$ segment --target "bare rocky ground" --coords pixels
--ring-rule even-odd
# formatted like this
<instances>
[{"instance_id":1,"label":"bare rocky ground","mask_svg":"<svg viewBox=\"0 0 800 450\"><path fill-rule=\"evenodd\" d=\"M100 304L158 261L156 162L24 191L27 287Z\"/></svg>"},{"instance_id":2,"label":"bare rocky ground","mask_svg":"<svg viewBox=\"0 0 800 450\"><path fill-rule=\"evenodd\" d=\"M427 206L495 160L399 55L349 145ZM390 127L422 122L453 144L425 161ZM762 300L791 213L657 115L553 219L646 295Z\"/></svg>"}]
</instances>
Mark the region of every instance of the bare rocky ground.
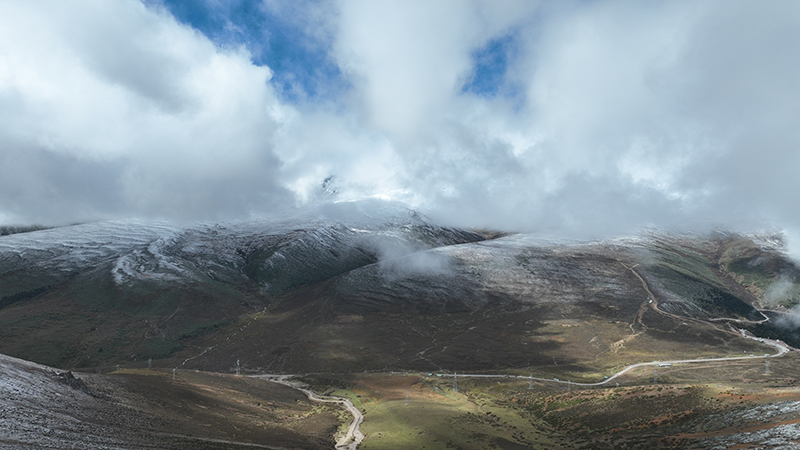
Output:
<instances>
[{"instance_id":1,"label":"bare rocky ground","mask_svg":"<svg viewBox=\"0 0 800 450\"><path fill-rule=\"evenodd\" d=\"M195 373L179 373L174 382L167 373L149 372L102 375L65 372L0 354L0 447L13 450L44 449L239 449L268 448L309 449L333 448L333 435L339 425L338 408L308 403L303 394L290 388L259 380Z\"/></svg>"}]
</instances>

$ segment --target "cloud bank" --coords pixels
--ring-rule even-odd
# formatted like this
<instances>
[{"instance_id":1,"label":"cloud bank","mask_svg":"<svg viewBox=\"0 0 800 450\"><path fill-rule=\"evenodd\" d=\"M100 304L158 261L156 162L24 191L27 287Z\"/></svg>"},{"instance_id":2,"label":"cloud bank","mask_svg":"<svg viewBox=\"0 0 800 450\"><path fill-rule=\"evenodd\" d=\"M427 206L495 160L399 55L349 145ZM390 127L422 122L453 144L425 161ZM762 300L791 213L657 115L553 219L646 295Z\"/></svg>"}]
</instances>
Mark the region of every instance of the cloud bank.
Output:
<instances>
[{"instance_id":1,"label":"cloud bank","mask_svg":"<svg viewBox=\"0 0 800 450\"><path fill-rule=\"evenodd\" d=\"M627 233L646 226L705 228L716 225L737 228L779 226L796 234L800 221L794 193L799 190L800 120L800 5L795 2L688 2L372 1L246 2L247 24L236 9L205 0L205 23L167 1L61 2L38 0L0 5L0 223L60 223L131 216L205 220L273 214L299 205L373 197L396 199L450 224L530 231L563 236L594 236Z\"/></svg>"}]
</instances>

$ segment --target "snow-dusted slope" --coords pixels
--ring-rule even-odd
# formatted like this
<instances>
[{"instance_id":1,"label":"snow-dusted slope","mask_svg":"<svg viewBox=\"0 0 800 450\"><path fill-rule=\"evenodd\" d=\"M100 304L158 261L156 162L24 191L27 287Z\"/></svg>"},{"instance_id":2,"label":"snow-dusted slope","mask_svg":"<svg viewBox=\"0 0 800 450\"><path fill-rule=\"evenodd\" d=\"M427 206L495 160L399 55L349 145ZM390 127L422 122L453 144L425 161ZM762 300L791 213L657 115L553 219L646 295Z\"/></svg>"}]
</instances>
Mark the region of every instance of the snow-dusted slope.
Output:
<instances>
[{"instance_id":1,"label":"snow-dusted slope","mask_svg":"<svg viewBox=\"0 0 800 450\"><path fill-rule=\"evenodd\" d=\"M218 450L265 448L281 448L326 449L334 447L329 429L336 421L317 412L315 406L307 402L303 394L287 387L259 380L180 373L175 381L164 372L133 372L104 375L67 372L0 354L0 448L7 450L59 449L68 450L193 450L197 449ZM279 419L285 416L304 416L287 426ZM301 423L301 432L291 429Z\"/></svg>"},{"instance_id":2,"label":"snow-dusted slope","mask_svg":"<svg viewBox=\"0 0 800 450\"><path fill-rule=\"evenodd\" d=\"M142 426L140 414L135 411L118 408L91 395L83 382L69 373L0 354L0 411L2 415L0 422L0 447L12 450L47 448L70 449L101 449L145 448L145 443L136 438L136 428ZM126 430L102 422L110 417L116 416L122 419L123 413L130 428Z\"/></svg>"},{"instance_id":3,"label":"snow-dusted slope","mask_svg":"<svg viewBox=\"0 0 800 450\"><path fill-rule=\"evenodd\" d=\"M133 220L93 223L0 237L0 339L6 343L1 349L16 356L26 354L40 362L69 367L86 367L124 358L166 357L184 348L186 340L205 335L247 313L262 310L289 291L340 276L352 270L379 262L396 260L432 248L484 239L476 233L436 226L414 212L396 204L364 203L330 205L279 219L255 219L246 221L184 225ZM33 326L41 341L32 354L24 341L30 338Z\"/></svg>"},{"instance_id":4,"label":"snow-dusted slope","mask_svg":"<svg viewBox=\"0 0 800 450\"><path fill-rule=\"evenodd\" d=\"M86 271L104 267L117 286L143 281L151 283L192 283L213 280L235 284L251 282L261 286L264 293L279 294L290 288L320 280L366 264L432 247L481 239L478 235L433 226L413 212L392 204L343 204L302 212L283 220L254 220L243 222L179 226L167 223L134 220L93 223L0 237L0 281L0 296L8 304L16 300L34 297Z\"/></svg>"},{"instance_id":5,"label":"snow-dusted slope","mask_svg":"<svg viewBox=\"0 0 800 450\"><path fill-rule=\"evenodd\" d=\"M52 229L0 237L0 278L7 282L0 284L0 295L8 296L37 287L62 283L79 272L119 258L127 254L144 250L159 240L176 234L179 230L175 227L162 223L145 223L140 221L130 220L87 224Z\"/></svg>"}]
</instances>

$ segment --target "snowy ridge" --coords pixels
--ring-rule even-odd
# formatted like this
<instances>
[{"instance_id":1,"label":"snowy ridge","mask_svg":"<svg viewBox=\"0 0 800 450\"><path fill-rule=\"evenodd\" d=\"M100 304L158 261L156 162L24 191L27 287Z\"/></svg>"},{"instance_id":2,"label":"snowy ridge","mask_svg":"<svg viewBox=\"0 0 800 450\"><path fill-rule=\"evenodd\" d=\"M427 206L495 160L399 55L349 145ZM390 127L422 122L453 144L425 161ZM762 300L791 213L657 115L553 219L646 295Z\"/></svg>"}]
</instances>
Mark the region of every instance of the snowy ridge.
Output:
<instances>
[{"instance_id":1,"label":"snowy ridge","mask_svg":"<svg viewBox=\"0 0 800 450\"><path fill-rule=\"evenodd\" d=\"M126 253L145 248L162 235L177 232L177 227L161 222L145 222L137 220L123 220L85 224L0 237L0 275L10 270L18 270L25 266L42 269L61 271L69 271L98 264Z\"/></svg>"},{"instance_id":2,"label":"snowy ridge","mask_svg":"<svg viewBox=\"0 0 800 450\"><path fill-rule=\"evenodd\" d=\"M381 259L398 257L437 246L481 239L477 235L436 227L415 212L400 204L369 201L326 205L312 209L298 210L294 215L281 219L254 219L241 222L206 223L185 226L156 221L122 220L85 224L0 237L0 278L10 276L16 281L0 289L0 297L28 296L39 290L59 285L81 273L99 269L106 272L117 287L143 281L167 284L191 284L209 280L238 284L254 282L261 285L263 293L277 294L293 287L314 282Z\"/></svg>"}]
</instances>

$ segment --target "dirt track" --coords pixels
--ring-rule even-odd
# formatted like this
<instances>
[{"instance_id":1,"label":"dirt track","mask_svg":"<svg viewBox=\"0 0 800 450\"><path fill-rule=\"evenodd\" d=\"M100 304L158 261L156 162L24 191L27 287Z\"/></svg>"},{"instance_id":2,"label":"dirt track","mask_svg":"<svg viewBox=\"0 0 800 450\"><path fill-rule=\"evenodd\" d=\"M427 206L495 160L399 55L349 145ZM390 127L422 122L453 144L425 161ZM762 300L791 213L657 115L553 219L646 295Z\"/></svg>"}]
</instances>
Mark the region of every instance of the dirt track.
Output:
<instances>
[{"instance_id":1,"label":"dirt track","mask_svg":"<svg viewBox=\"0 0 800 450\"><path fill-rule=\"evenodd\" d=\"M321 396L310 390L306 389L288 381L291 376L283 375L258 375L253 377L267 380L294 388L306 394L309 399L313 401L328 403L336 403L343 404L349 412L353 415L354 419L348 428L347 432L337 443L335 448L342 450L355 450L364 438L363 433L359 430L360 425L363 421L363 415L359 409L355 407L349 399L339 397L325 396Z\"/></svg>"}]
</instances>

